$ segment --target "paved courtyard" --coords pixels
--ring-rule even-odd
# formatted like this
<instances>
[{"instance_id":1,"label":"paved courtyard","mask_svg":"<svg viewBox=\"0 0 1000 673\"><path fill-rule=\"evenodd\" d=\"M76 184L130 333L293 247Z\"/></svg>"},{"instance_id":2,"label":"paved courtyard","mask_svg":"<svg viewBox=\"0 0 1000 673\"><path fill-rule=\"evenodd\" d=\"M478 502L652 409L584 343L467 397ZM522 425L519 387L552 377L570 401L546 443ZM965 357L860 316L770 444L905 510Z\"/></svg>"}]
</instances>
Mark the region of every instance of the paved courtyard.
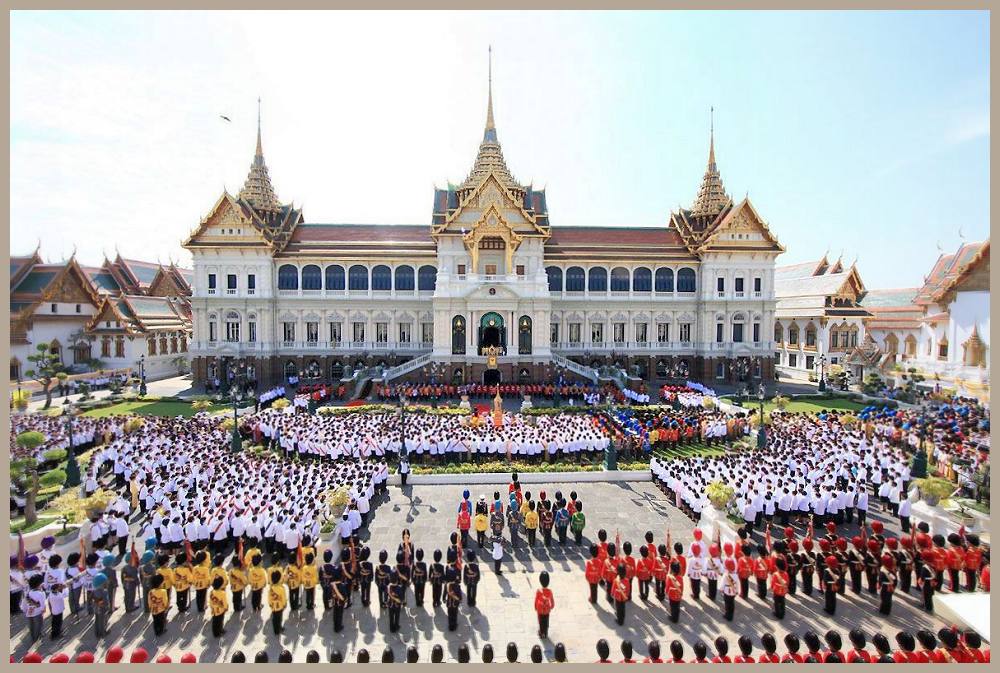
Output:
<instances>
[{"instance_id":1,"label":"paved courtyard","mask_svg":"<svg viewBox=\"0 0 1000 673\"><path fill-rule=\"evenodd\" d=\"M571 662L595 661L595 640L607 637L615 656L620 640L629 637L642 657L649 639L659 639L664 650L671 639L681 639L689 655L689 644L700 638L710 645L717 635L728 636L732 652L741 633L757 635L769 629L780 639L788 630L801 634L809 628L821 633L833 627L845 634L855 625L870 634L882 630L891 640L898 629L939 628L941 624L921 609L916 593L906 596L897 594L889 623L878 614L876 598L866 592L856 598L849 590L840 600L835 618L823 613L821 595L790 597L785 619L779 623L772 616L770 602L759 601L752 590L748 601L738 601L734 622L723 621L721 595L714 604L703 594L700 604L693 604L686 595L679 625L669 623L665 606L654 598L647 605L637 598L629 607L625 625L618 628L611 607L602 598L596 606L589 604L583 572L590 541L602 527L613 541L616 532L637 547L647 529L653 531L659 544L670 529L676 540L690 541L693 524L649 482L524 485L532 494L577 491L588 518L584 545L542 547L540 540L532 551L522 547L512 556L507 548L501 576L494 576L487 550L478 551L483 575L476 608L461 608L458 631L449 634L445 609L432 609L428 586L424 608L415 608L412 590L407 593L408 603L399 634L388 633L388 615L379 615L377 601L365 609L357 598L345 617L345 630L335 635L331 616L321 610L286 613L286 633L279 638L271 632L268 609L257 615L247 611L227 617L227 633L220 641L212 637L208 618L195 612L179 617L172 609L166 636L155 638L149 616L139 612L126 615L120 605L112 616L109 636L97 646L91 620L67 618L63 638L54 643L45 637L35 646L43 655L87 649L101 654L115 643L129 651L141 645L155 655L164 651L177 658L186 650L198 654L200 661L227 661L233 652L241 649L250 661L259 650L267 650L273 663L281 649L288 648L299 663L312 648L325 659L331 650L338 649L352 662L360 648L367 648L375 661L388 643L400 662L408 645L417 645L422 661L428 661L433 644L441 643L453 662L460 644L467 643L477 662L483 645L491 642L497 657L502 659L508 640L516 643L525 661L533 645L540 642L548 661L557 642L564 642ZM374 557L382 547L394 554L403 528L409 528L416 547L424 549L429 562L434 548L446 549L464 487L460 485L390 486L388 502L381 503L370 526L369 541ZM539 640L533 602L541 570L549 571L556 603L547 640ZM11 652L19 658L28 651L25 619L19 616L11 627ZM494 490L506 491L505 475L497 475L498 483L469 488L474 500L482 493L490 499Z\"/></svg>"}]
</instances>

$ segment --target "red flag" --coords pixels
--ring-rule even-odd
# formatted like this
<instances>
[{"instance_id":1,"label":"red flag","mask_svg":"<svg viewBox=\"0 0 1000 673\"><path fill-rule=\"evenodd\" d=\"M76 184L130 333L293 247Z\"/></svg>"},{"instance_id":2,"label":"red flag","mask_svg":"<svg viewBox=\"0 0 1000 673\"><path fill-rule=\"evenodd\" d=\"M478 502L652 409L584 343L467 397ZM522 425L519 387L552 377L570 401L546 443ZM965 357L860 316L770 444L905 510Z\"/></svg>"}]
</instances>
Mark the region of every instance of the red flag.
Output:
<instances>
[{"instance_id":1,"label":"red flag","mask_svg":"<svg viewBox=\"0 0 1000 673\"><path fill-rule=\"evenodd\" d=\"M237 543L237 557L239 564L240 568L245 568L244 550L242 536Z\"/></svg>"},{"instance_id":2,"label":"red flag","mask_svg":"<svg viewBox=\"0 0 1000 673\"><path fill-rule=\"evenodd\" d=\"M86 568L86 561L85 559L86 555L84 537L79 537L80 554L80 558L78 564L78 568L82 573Z\"/></svg>"},{"instance_id":3,"label":"red flag","mask_svg":"<svg viewBox=\"0 0 1000 673\"><path fill-rule=\"evenodd\" d=\"M622 554L621 550L620 537L620 533L616 528L615 544L616 556L621 556Z\"/></svg>"},{"instance_id":4,"label":"red flag","mask_svg":"<svg viewBox=\"0 0 1000 673\"><path fill-rule=\"evenodd\" d=\"M296 556L296 563L299 568L303 567L304 563L304 557L303 548L301 542L301 536L297 545Z\"/></svg>"},{"instance_id":5,"label":"red flag","mask_svg":"<svg viewBox=\"0 0 1000 673\"><path fill-rule=\"evenodd\" d=\"M22 533L18 530L18 540L17 563L17 568L23 570L24 566L24 561L26 554L25 545Z\"/></svg>"},{"instance_id":6,"label":"red flag","mask_svg":"<svg viewBox=\"0 0 1000 673\"><path fill-rule=\"evenodd\" d=\"M184 543L186 558L187 563L191 563L194 555L192 547L189 540L185 539Z\"/></svg>"},{"instance_id":7,"label":"red flag","mask_svg":"<svg viewBox=\"0 0 1000 673\"><path fill-rule=\"evenodd\" d=\"M130 551L129 565L133 567L138 567L140 559L135 547L135 542L133 538Z\"/></svg>"},{"instance_id":8,"label":"red flag","mask_svg":"<svg viewBox=\"0 0 1000 673\"><path fill-rule=\"evenodd\" d=\"M765 529L765 546L769 553L771 551L772 545L770 530L770 525L767 525Z\"/></svg>"},{"instance_id":9,"label":"red flag","mask_svg":"<svg viewBox=\"0 0 1000 673\"><path fill-rule=\"evenodd\" d=\"M964 524L962 524L958 530L958 534L963 541L966 539L966 529Z\"/></svg>"},{"instance_id":10,"label":"red flag","mask_svg":"<svg viewBox=\"0 0 1000 673\"><path fill-rule=\"evenodd\" d=\"M810 516L807 528L806 538L813 538L814 531L813 522L811 516Z\"/></svg>"}]
</instances>

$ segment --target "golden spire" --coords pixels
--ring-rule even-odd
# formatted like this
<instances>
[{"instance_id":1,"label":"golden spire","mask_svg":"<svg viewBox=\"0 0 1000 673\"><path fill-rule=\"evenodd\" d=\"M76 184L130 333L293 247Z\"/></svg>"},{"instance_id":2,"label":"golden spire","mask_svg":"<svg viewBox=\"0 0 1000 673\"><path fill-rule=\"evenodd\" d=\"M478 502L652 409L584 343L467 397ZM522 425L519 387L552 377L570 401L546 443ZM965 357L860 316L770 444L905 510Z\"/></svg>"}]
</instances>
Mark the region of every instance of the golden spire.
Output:
<instances>
[{"instance_id":1,"label":"golden spire","mask_svg":"<svg viewBox=\"0 0 1000 673\"><path fill-rule=\"evenodd\" d=\"M488 108L486 124L484 135L484 141L488 140L497 141L493 110L492 93L492 48L490 44L488 51L489 55L488 76ZM490 137L492 131L492 138Z\"/></svg>"},{"instance_id":2,"label":"golden spire","mask_svg":"<svg viewBox=\"0 0 1000 673\"><path fill-rule=\"evenodd\" d=\"M260 98L258 98L258 118L257 141L255 155L247 178L243 187L239 193L239 198L246 201L259 211L276 211L280 209L280 204L271 183L262 150L262 141L260 107Z\"/></svg>"},{"instance_id":3,"label":"golden spire","mask_svg":"<svg viewBox=\"0 0 1000 673\"><path fill-rule=\"evenodd\" d=\"M716 162L714 148L714 106L710 112L710 148L706 172L691 211L692 217L700 217L704 216L715 217L723 210L730 199L725 190Z\"/></svg>"},{"instance_id":4,"label":"golden spire","mask_svg":"<svg viewBox=\"0 0 1000 673\"><path fill-rule=\"evenodd\" d=\"M492 96L492 49L490 45L489 52L488 99L487 119L482 141L473 167L462 186L463 190L473 188L480 184L489 173L493 172L507 188L516 188L517 184L506 165L498 139L494 120Z\"/></svg>"},{"instance_id":5,"label":"golden spire","mask_svg":"<svg viewBox=\"0 0 1000 673\"><path fill-rule=\"evenodd\" d=\"M255 157L259 157L262 162L263 158L262 148L261 127L261 100L258 96L258 118L257 141Z\"/></svg>"}]
</instances>

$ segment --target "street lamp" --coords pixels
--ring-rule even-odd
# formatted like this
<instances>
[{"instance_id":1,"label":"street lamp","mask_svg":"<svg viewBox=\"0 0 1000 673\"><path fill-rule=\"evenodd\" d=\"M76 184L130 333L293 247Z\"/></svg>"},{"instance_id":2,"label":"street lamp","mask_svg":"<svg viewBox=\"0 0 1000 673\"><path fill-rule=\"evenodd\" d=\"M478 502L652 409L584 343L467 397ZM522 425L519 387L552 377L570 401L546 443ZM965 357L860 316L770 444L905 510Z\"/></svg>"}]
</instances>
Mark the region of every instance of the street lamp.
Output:
<instances>
[{"instance_id":1,"label":"street lamp","mask_svg":"<svg viewBox=\"0 0 1000 673\"><path fill-rule=\"evenodd\" d=\"M67 397L63 404L63 412L67 420L67 431L69 442L67 450L67 461L65 486L70 487L75 487L80 485L81 481L79 466L75 456L75 446L73 430L74 406Z\"/></svg>"},{"instance_id":2,"label":"street lamp","mask_svg":"<svg viewBox=\"0 0 1000 673\"><path fill-rule=\"evenodd\" d=\"M825 371L826 356L821 354L818 361L820 366L820 377L818 386L818 390L823 393L826 389Z\"/></svg>"},{"instance_id":3,"label":"street lamp","mask_svg":"<svg viewBox=\"0 0 1000 673\"><path fill-rule=\"evenodd\" d=\"M764 410L765 388L763 382L759 385L758 392L758 396L760 416L759 427L757 437L757 443L758 449L763 449L766 445L766 433L764 421Z\"/></svg>"},{"instance_id":4,"label":"street lamp","mask_svg":"<svg viewBox=\"0 0 1000 673\"><path fill-rule=\"evenodd\" d=\"M139 369L140 385L139 392L140 396L145 396L147 392L145 370L144 368L145 354L140 356L139 363Z\"/></svg>"},{"instance_id":5,"label":"street lamp","mask_svg":"<svg viewBox=\"0 0 1000 673\"><path fill-rule=\"evenodd\" d=\"M399 396L400 437L400 450L399 455L400 459L405 459L408 455L408 450L406 444L405 418L406 396L405 390L401 390Z\"/></svg>"},{"instance_id":6,"label":"street lamp","mask_svg":"<svg viewBox=\"0 0 1000 673\"><path fill-rule=\"evenodd\" d=\"M230 391L231 400L232 400L234 416L233 418L234 422L232 432L231 449L235 452L239 452L242 448L242 440L239 433L238 420L238 407L243 398L243 393L239 386L237 381L234 381Z\"/></svg>"}]
</instances>

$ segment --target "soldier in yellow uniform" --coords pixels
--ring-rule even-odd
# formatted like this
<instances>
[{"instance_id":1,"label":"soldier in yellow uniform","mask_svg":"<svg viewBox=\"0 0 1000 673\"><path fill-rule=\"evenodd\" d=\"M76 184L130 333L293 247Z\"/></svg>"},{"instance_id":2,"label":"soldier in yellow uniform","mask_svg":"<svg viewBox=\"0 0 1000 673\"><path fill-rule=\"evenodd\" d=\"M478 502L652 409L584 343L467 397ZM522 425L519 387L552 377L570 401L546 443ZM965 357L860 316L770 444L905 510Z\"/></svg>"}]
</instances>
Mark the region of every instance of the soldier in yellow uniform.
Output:
<instances>
[{"instance_id":1,"label":"soldier in yellow uniform","mask_svg":"<svg viewBox=\"0 0 1000 673\"><path fill-rule=\"evenodd\" d=\"M166 590L162 588L164 580L162 575L157 574L153 576L150 591L148 595L148 606L153 618L154 631L157 636L162 635L166 629L166 619L169 608L169 598Z\"/></svg>"},{"instance_id":2,"label":"soldier in yellow uniform","mask_svg":"<svg viewBox=\"0 0 1000 673\"><path fill-rule=\"evenodd\" d=\"M250 568L248 572L248 578L251 589L251 606L254 611L259 612L262 608L262 593L267 584L267 572L261 567L262 557L258 550L252 550L250 560ZM252 552L257 552L255 555Z\"/></svg>"},{"instance_id":3,"label":"soldier in yellow uniform","mask_svg":"<svg viewBox=\"0 0 1000 673\"><path fill-rule=\"evenodd\" d=\"M300 606L300 589L302 582L302 569L295 563L290 563L285 570L284 580L287 585L289 602L289 606L291 610L297 610Z\"/></svg>"},{"instance_id":4,"label":"soldier in yellow uniform","mask_svg":"<svg viewBox=\"0 0 1000 673\"><path fill-rule=\"evenodd\" d=\"M524 500L528 505L528 510L523 519L529 546L534 546L539 524L539 514L535 511L536 505L534 501L530 501Z\"/></svg>"},{"instance_id":5,"label":"soldier in yellow uniform","mask_svg":"<svg viewBox=\"0 0 1000 673\"><path fill-rule=\"evenodd\" d=\"M238 557L234 557L232 567L229 571L229 583L232 593L232 601L234 611L242 611L243 607L244 590L248 583L247 573L243 568L241 561Z\"/></svg>"},{"instance_id":6,"label":"soldier in yellow uniform","mask_svg":"<svg viewBox=\"0 0 1000 673\"><path fill-rule=\"evenodd\" d=\"M214 637L219 638L225 634L224 625L225 615L229 608L228 597L225 588L225 584L222 576L216 576L212 582L212 590L210 596L210 604L212 616L212 631Z\"/></svg>"},{"instance_id":7,"label":"soldier in yellow uniform","mask_svg":"<svg viewBox=\"0 0 1000 673\"><path fill-rule=\"evenodd\" d=\"M157 562L158 567L157 574L164 577L162 588L167 592L168 600L170 600L170 593L174 585L174 570L169 565L170 559L169 555L163 554L158 557Z\"/></svg>"},{"instance_id":8,"label":"soldier in yellow uniform","mask_svg":"<svg viewBox=\"0 0 1000 673\"><path fill-rule=\"evenodd\" d=\"M186 555L180 554L176 557L176 566L173 570L173 587L176 593L177 606L179 611L183 613L187 611L189 599L189 590L192 583L193 576L191 567L186 558Z\"/></svg>"},{"instance_id":9,"label":"soldier in yellow uniform","mask_svg":"<svg viewBox=\"0 0 1000 673\"><path fill-rule=\"evenodd\" d=\"M270 572L270 583L268 599L271 612L271 618L273 630L275 635L280 635L284 630L282 624L283 616L283 612L287 604L287 598L286 589L282 581L282 574L280 570L275 569Z\"/></svg>"},{"instance_id":10,"label":"soldier in yellow uniform","mask_svg":"<svg viewBox=\"0 0 1000 673\"><path fill-rule=\"evenodd\" d=\"M223 579L223 588L227 588L229 584L228 574L223 566L224 558L221 554L214 556L213 565L210 571L210 585L214 586L214 581L217 577Z\"/></svg>"},{"instance_id":11,"label":"soldier in yellow uniform","mask_svg":"<svg viewBox=\"0 0 1000 673\"><path fill-rule=\"evenodd\" d=\"M301 580L305 596L305 607L309 610L314 610L315 590L319 580L319 574L318 569L314 562L314 557L312 553L306 553L304 558L305 562L301 570Z\"/></svg>"},{"instance_id":12,"label":"soldier in yellow uniform","mask_svg":"<svg viewBox=\"0 0 1000 673\"><path fill-rule=\"evenodd\" d=\"M195 557L195 563L192 569L192 584L196 593L196 604L199 612L204 612L206 609L206 602L208 590L211 584L210 569L208 565L208 559L207 554L203 551L199 551Z\"/></svg>"}]
</instances>

